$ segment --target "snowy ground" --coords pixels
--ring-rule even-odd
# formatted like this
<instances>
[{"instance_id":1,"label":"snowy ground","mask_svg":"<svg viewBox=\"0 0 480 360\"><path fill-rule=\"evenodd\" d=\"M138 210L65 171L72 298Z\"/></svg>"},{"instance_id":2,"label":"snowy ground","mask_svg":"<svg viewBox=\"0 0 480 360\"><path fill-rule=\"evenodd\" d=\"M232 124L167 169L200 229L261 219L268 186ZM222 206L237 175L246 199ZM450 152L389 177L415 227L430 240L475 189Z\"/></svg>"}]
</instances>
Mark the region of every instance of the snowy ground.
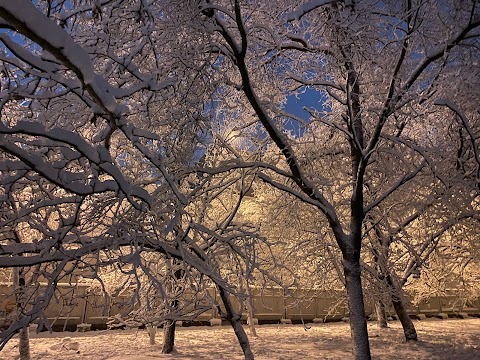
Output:
<instances>
[{"instance_id":1,"label":"snowy ground","mask_svg":"<svg viewBox=\"0 0 480 360\"><path fill-rule=\"evenodd\" d=\"M168 356L160 353L162 334L158 332L157 345L149 345L148 336L145 330L94 331L87 333L49 333L31 334L31 351L33 359L52 360L80 359L85 360L149 360L153 359L190 360L219 360L242 359L242 353L229 326L215 327L194 327L178 328L176 343L177 352ZM368 323L373 359L469 359L474 360L480 359L480 318L460 320L428 320L415 322L421 341L414 343L403 343L401 327L399 321L391 322L389 329L379 330L374 323ZM349 327L344 323L329 323L327 324L311 325L311 329L305 330L302 325L263 325L257 327L258 338L251 338L252 348L258 360L323 359L350 359L350 349ZM18 358L17 339L12 339L0 354L0 360L10 360Z\"/></svg>"}]
</instances>

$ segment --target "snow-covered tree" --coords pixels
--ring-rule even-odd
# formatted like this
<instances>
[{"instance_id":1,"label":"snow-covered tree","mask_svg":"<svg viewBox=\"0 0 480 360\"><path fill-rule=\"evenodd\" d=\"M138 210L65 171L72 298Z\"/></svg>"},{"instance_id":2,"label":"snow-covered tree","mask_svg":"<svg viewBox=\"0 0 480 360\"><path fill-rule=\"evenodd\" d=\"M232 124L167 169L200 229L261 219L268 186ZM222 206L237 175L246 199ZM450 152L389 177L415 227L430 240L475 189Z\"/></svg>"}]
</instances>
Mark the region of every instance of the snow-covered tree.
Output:
<instances>
[{"instance_id":1,"label":"snow-covered tree","mask_svg":"<svg viewBox=\"0 0 480 360\"><path fill-rule=\"evenodd\" d=\"M210 51L209 39L189 21L199 13L198 7L181 1L139 1L99 2L93 1L17 2L1 1L0 5L1 83L2 88L0 134L1 164L2 228L0 268L26 268L44 264L45 268L37 273L49 284L44 292L31 297L22 317L2 333L2 346L20 329L39 319L54 294L57 281L81 275L97 277L98 269L115 263L134 274L140 269L148 275L148 267L144 266L149 253L180 262L186 271L193 268L199 276L209 278L219 291L229 320L235 329L246 358L253 358L247 339L230 299L235 290L222 276L217 255L232 250L238 258L250 258L240 243L254 235L232 222L233 214L223 223L209 228L192 209L194 205L233 183L212 183L213 175L197 176L187 169L200 160L209 136L209 96L217 86L211 77L216 59ZM26 223L35 236L28 242L14 242L4 229Z\"/></svg>"},{"instance_id":2,"label":"snow-covered tree","mask_svg":"<svg viewBox=\"0 0 480 360\"><path fill-rule=\"evenodd\" d=\"M467 69L478 56L479 10L476 2L396 1L319 1L276 3L229 1L203 1L200 18L211 37L212 49L222 56L218 64L224 88L218 97L224 118L233 123L241 117L246 118L237 129L258 135L257 162L237 160L237 167L257 167L260 179L315 207L326 219L341 252L348 299L355 358L362 359L370 358L361 279L360 254L368 215L421 172L434 172L434 167L424 149L433 145L429 142L435 129L422 124L428 113L438 111L433 103L440 89L450 88L449 81L455 79L456 86L463 87L455 69ZM317 107L305 109L311 115L308 121L286 112L284 105L288 98L299 94L305 88L314 89L321 99ZM375 178L380 163L376 161L384 148L390 148L395 162L390 164L388 178ZM311 153L301 152L304 142L288 135L287 127L312 136L311 145L318 150ZM262 156L268 143L275 145L283 165ZM334 177L327 164L338 169L343 168L348 176L341 179ZM324 166L312 166L312 160L322 162Z\"/></svg>"},{"instance_id":3,"label":"snow-covered tree","mask_svg":"<svg viewBox=\"0 0 480 360\"><path fill-rule=\"evenodd\" d=\"M393 238L408 249L407 275L437 241L420 228L434 224L435 231L446 230L454 217L478 208L479 159L478 154L478 118L474 93L478 82L479 11L477 2L437 1L316 0L267 2L231 0L41 1L0 1L0 116L1 268L41 266L35 272L50 285L29 304L20 319L2 334L2 344L34 319L40 319L60 280L75 277L78 270L95 277L101 267L116 264L156 283L147 261L151 255L174 260L200 277L208 277L218 290L246 358L254 358L230 298L234 294L244 298L250 276L270 278L268 260L262 269L258 256L269 253L269 242L262 242L256 228L238 214L253 177L308 205L297 223L303 234L311 212L312 236L306 236L310 244L321 244L318 252L308 252L325 257L334 240L333 260L341 253L341 263L316 261L342 269L348 300L355 359L370 358L361 276L362 260L366 269L368 255L362 255L362 243L370 236L369 248L377 259L372 269L394 270L392 254L377 251ZM320 100L297 115L288 113L290 101L314 96ZM15 242L11 231L26 223L32 240ZM447 133L445 113L454 114L455 141L443 141ZM414 242L401 227L418 213L418 217L407 224L421 236ZM456 199L455 210L446 213L441 199ZM420 198L416 202L402 195L408 192ZM242 285L235 289L227 279L233 279ZM453 149L458 150L452 167Z\"/></svg>"}]
</instances>

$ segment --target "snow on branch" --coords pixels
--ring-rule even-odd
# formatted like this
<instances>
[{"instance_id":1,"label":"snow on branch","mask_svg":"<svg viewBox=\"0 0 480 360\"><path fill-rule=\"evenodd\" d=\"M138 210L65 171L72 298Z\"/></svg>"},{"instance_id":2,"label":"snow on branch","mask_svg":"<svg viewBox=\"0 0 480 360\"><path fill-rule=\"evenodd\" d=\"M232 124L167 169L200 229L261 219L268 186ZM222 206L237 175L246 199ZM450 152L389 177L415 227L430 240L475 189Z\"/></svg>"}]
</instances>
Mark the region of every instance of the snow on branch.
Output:
<instances>
[{"instance_id":1,"label":"snow on branch","mask_svg":"<svg viewBox=\"0 0 480 360\"><path fill-rule=\"evenodd\" d=\"M135 203L131 197L132 195L141 199L151 206L151 201L148 194L144 189L131 186L124 177L117 167L113 166L111 157L107 150L100 145L95 148L90 145L79 135L69 131L59 128L55 128L48 130L41 124L37 122L18 121L16 125L12 127L8 127L0 122L0 134L24 134L38 136L67 144L76 150L69 157L74 158L86 157L91 162L95 164L106 173L110 175L113 179L104 181L96 180L91 185L87 184L87 179L82 177L79 180L78 174L72 174L73 178L61 178L69 174L61 169L54 167L51 163L46 161L41 157L29 152L14 144L14 141L8 141L6 136L0 139L0 147L5 151L17 157L29 167L54 183L73 193L80 195L84 195L108 191L122 191L136 207L140 208L140 205Z\"/></svg>"},{"instance_id":2,"label":"snow on branch","mask_svg":"<svg viewBox=\"0 0 480 360\"><path fill-rule=\"evenodd\" d=\"M394 183L393 183L389 189L388 189L376 199L371 203L364 207L364 212L365 214L372 210L375 207L379 205L388 197L401 187L403 185L409 181L415 178L420 171L424 168L427 163L425 159L415 168L415 170L409 173L404 175Z\"/></svg>"},{"instance_id":3,"label":"snow on branch","mask_svg":"<svg viewBox=\"0 0 480 360\"><path fill-rule=\"evenodd\" d=\"M480 154L479 145L477 143L477 139L467 117L459 108L455 103L447 99L439 99L434 102L435 105L448 107L450 110L457 114L460 119L465 130L467 131L474 155L475 160L477 164L477 170L476 175L477 181L480 187Z\"/></svg>"},{"instance_id":4,"label":"snow on branch","mask_svg":"<svg viewBox=\"0 0 480 360\"><path fill-rule=\"evenodd\" d=\"M350 3L353 1L333 0L311 0L298 7L297 10L291 12L286 15L286 20L289 22L301 19L302 17L318 8L322 7L329 4L341 2Z\"/></svg>"}]
</instances>

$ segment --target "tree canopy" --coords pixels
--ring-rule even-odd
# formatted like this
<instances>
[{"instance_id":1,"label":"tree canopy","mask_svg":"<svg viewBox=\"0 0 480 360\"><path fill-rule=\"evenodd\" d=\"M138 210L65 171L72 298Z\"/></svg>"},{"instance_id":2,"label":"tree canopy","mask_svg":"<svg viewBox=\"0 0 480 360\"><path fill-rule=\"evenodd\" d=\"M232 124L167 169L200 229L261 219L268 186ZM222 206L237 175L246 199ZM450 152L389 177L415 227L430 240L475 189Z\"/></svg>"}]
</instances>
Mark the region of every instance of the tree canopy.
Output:
<instances>
[{"instance_id":1,"label":"tree canopy","mask_svg":"<svg viewBox=\"0 0 480 360\"><path fill-rule=\"evenodd\" d=\"M352 333L354 359L370 359L364 300L364 289L388 289L396 312L402 312L403 287L411 278L435 263L445 268L445 253L463 254L447 266L460 277L478 268L478 257L471 245L478 237L480 174L479 69L480 13L478 1L383 1L371 0L251 1L229 0L47 1L0 1L0 198L0 268L25 268L32 284L47 280L47 290L36 290L31 302L20 310L15 323L2 334L2 344L34 320L40 319L59 282L85 273L101 282L100 268L115 266L139 281L152 284L156 292L165 294L166 277L151 266L153 262L174 260L183 269L180 278L193 286L207 279L220 291L226 318L231 322L247 359L253 358L238 312L232 308L230 295L246 300L250 281L283 285L281 279L294 284L299 275L284 251L294 252L297 259L306 256L301 275L333 271L346 288ZM407 340L417 339L408 316L400 316ZM294 211L279 222L280 207Z\"/></svg>"}]
</instances>

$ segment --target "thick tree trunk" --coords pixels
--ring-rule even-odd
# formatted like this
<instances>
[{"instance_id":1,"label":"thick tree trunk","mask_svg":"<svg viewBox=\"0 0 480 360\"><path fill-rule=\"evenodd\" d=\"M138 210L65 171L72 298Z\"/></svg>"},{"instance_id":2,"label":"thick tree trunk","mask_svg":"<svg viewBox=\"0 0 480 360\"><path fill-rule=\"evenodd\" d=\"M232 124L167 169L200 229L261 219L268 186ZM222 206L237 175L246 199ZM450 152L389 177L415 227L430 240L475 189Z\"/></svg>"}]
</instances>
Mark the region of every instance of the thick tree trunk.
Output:
<instances>
[{"instance_id":1,"label":"thick tree trunk","mask_svg":"<svg viewBox=\"0 0 480 360\"><path fill-rule=\"evenodd\" d=\"M217 285L218 290L226 311L226 320L230 322L244 354L245 360L254 360L254 355L251 349L249 342L248 337L240 321L241 315L236 313L234 309L230 300L229 295L222 287Z\"/></svg>"},{"instance_id":2,"label":"thick tree trunk","mask_svg":"<svg viewBox=\"0 0 480 360\"><path fill-rule=\"evenodd\" d=\"M350 323L353 346L353 358L356 360L369 360L371 359L368 335L364 304L363 293L361 279L361 270L359 260L355 259L346 259L345 256L343 260L344 266L344 270L350 315Z\"/></svg>"},{"instance_id":3,"label":"thick tree trunk","mask_svg":"<svg viewBox=\"0 0 480 360\"><path fill-rule=\"evenodd\" d=\"M164 324L164 337L162 351L163 354L170 354L174 349L175 334L176 326L176 321L174 320L167 320Z\"/></svg>"},{"instance_id":4,"label":"thick tree trunk","mask_svg":"<svg viewBox=\"0 0 480 360\"><path fill-rule=\"evenodd\" d=\"M384 328L388 327L387 320L385 305L382 300L377 300L379 301L375 301L375 306L377 323L379 328Z\"/></svg>"}]
</instances>

